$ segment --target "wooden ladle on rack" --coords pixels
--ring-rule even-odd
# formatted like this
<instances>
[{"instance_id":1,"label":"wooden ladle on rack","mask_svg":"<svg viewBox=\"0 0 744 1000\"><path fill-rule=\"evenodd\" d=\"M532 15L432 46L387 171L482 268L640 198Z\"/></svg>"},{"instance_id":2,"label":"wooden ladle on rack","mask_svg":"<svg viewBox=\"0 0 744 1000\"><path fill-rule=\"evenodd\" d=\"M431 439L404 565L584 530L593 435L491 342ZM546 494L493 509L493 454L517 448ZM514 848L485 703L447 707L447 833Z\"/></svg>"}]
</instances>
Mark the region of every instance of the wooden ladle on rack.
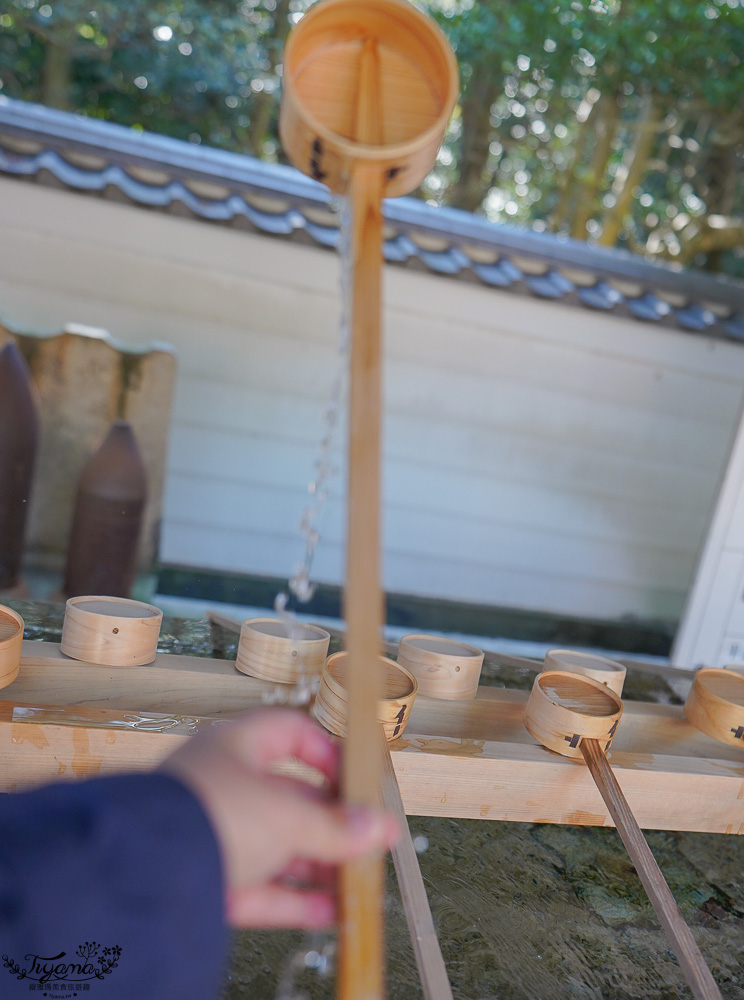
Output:
<instances>
[{"instance_id":1,"label":"wooden ladle on rack","mask_svg":"<svg viewBox=\"0 0 744 1000\"><path fill-rule=\"evenodd\" d=\"M640 878L670 944L675 953L694 996L700 1000L721 1000L721 994L628 804L606 756L618 728L623 709L621 697L605 685L587 676L549 669L536 677L524 716L525 727L544 746L563 755L585 761Z\"/></svg>"},{"instance_id":2,"label":"wooden ladle on rack","mask_svg":"<svg viewBox=\"0 0 744 1000\"><path fill-rule=\"evenodd\" d=\"M703 668L696 672L684 709L688 721L707 735L720 742L737 748L744 753L744 676L733 669Z\"/></svg>"},{"instance_id":3,"label":"wooden ladle on rack","mask_svg":"<svg viewBox=\"0 0 744 1000\"><path fill-rule=\"evenodd\" d=\"M405 0L324 0L309 9L291 33L284 51L280 134L285 151L298 168L350 200L352 215L347 547L345 603L350 668L348 734L344 755L343 790L347 802L373 805L377 800L381 769L376 716L379 682L377 666L383 613L380 569L381 307L382 237L382 198L408 193L419 185L433 165L458 93L457 65L448 41L435 24ZM339 964L339 993L350 1000L373 1000L384 995L382 933L384 867L380 858L347 864L342 871Z\"/></svg>"}]
</instances>

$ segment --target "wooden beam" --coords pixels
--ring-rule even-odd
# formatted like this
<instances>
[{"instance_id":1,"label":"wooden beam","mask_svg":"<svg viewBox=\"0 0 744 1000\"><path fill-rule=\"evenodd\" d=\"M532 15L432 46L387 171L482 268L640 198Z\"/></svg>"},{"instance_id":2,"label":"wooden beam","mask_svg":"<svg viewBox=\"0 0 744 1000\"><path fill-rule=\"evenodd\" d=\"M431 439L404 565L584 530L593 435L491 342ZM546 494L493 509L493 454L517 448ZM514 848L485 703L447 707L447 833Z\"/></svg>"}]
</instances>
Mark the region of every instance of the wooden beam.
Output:
<instances>
[{"instance_id":1,"label":"wooden beam","mask_svg":"<svg viewBox=\"0 0 744 1000\"><path fill-rule=\"evenodd\" d=\"M0 715L0 788L7 790L60 777L76 777L130 767L151 768L181 736L170 730L154 732L141 728L126 730L84 724L79 710L96 708L114 712L161 713L168 718L220 718L261 705L273 686L238 673L231 662L160 654L152 665L116 669L81 663L63 656L56 644L26 641L18 679L2 691L3 709ZM521 724L528 692L481 687L476 700L460 702L417 698L405 734L389 748L407 814L610 826L612 819L587 770L537 745ZM719 743L690 726L679 706L626 702L623 722L611 749L611 762L639 824L644 828L744 834L744 749ZM13 720L14 708L23 705L50 710L42 719L18 712ZM89 755L80 752L84 738L72 730L84 730L93 749Z\"/></svg>"},{"instance_id":2,"label":"wooden beam","mask_svg":"<svg viewBox=\"0 0 744 1000\"><path fill-rule=\"evenodd\" d=\"M213 715L230 714L260 706L270 700L278 686L245 675L236 670L234 662L173 654L157 654L153 663L136 667L110 667L74 660L61 654L59 644L24 640L19 676L12 686L3 690L2 697L32 704L94 706L116 709L124 708L158 712Z\"/></svg>"}]
</instances>

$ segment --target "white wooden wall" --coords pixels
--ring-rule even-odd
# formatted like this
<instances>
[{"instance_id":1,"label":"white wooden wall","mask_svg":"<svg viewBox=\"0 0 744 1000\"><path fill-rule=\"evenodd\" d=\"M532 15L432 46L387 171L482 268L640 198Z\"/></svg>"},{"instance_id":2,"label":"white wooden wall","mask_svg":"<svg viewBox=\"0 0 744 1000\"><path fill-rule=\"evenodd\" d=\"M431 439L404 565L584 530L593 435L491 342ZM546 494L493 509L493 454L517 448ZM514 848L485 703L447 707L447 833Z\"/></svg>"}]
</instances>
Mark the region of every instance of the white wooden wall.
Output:
<instances>
[{"instance_id":1,"label":"white wooden wall","mask_svg":"<svg viewBox=\"0 0 744 1000\"><path fill-rule=\"evenodd\" d=\"M387 381L385 489L385 584L392 591L595 617L676 618L680 612L743 399L744 349L731 344L405 269L386 269ZM164 339L178 349L175 407L166 489L162 558L165 562L259 574L287 576L302 554L297 526L322 429L322 416L333 376L338 312L338 260L333 253L276 238L254 235L61 191L2 179L0 186L0 311L17 323L54 328L69 320L105 327L127 343ZM333 583L342 581L342 476L321 526L323 537L316 561L316 578Z\"/></svg>"},{"instance_id":2,"label":"white wooden wall","mask_svg":"<svg viewBox=\"0 0 744 1000\"><path fill-rule=\"evenodd\" d=\"M671 658L673 664L689 669L744 665L744 412L741 418L714 511L672 649Z\"/></svg>"}]
</instances>

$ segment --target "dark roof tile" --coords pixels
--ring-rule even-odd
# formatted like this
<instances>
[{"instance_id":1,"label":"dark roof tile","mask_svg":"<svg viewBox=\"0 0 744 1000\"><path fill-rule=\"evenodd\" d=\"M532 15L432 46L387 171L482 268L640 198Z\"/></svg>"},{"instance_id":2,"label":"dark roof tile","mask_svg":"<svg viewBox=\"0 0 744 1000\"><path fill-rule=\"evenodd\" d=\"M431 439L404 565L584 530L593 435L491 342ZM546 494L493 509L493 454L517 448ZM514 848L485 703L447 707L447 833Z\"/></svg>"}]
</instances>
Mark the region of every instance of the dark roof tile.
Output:
<instances>
[{"instance_id":1,"label":"dark roof tile","mask_svg":"<svg viewBox=\"0 0 744 1000\"><path fill-rule=\"evenodd\" d=\"M338 227L322 226L310 221L305 216L304 221L304 227L307 232L317 244L334 249L339 245L340 231Z\"/></svg>"},{"instance_id":2,"label":"dark roof tile","mask_svg":"<svg viewBox=\"0 0 744 1000\"><path fill-rule=\"evenodd\" d=\"M733 339L744 341L744 313L737 315L726 320L721 324L727 335Z\"/></svg>"},{"instance_id":3,"label":"dark roof tile","mask_svg":"<svg viewBox=\"0 0 744 1000\"><path fill-rule=\"evenodd\" d=\"M672 310L668 304L652 294L648 293L636 298L627 298L626 303L629 310L639 319L650 321L658 321L669 315Z\"/></svg>"},{"instance_id":4,"label":"dark roof tile","mask_svg":"<svg viewBox=\"0 0 744 1000\"><path fill-rule=\"evenodd\" d=\"M675 314L678 322L681 326L692 331L702 332L714 325L716 321L716 317L710 310L704 309L697 305L688 305L683 308L677 309Z\"/></svg>"},{"instance_id":5,"label":"dark roof tile","mask_svg":"<svg viewBox=\"0 0 744 1000\"><path fill-rule=\"evenodd\" d=\"M537 295L541 297L556 299L562 298L575 290L574 285L557 271L552 271L543 275L531 276L527 276L526 280L529 288Z\"/></svg>"},{"instance_id":6,"label":"dark roof tile","mask_svg":"<svg viewBox=\"0 0 744 1000\"><path fill-rule=\"evenodd\" d=\"M623 300L623 295L605 281L599 281L594 286L579 288L577 292L579 298L588 308L603 310L613 310L617 304Z\"/></svg>"},{"instance_id":7,"label":"dark roof tile","mask_svg":"<svg viewBox=\"0 0 744 1000\"><path fill-rule=\"evenodd\" d=\"M451 249L444 251L436 252L432 252L419 249L417 254L421 261L432 271L443 274L455 275L460 273L463 269L463 262L461 256Z\"/></svg>"},{"instance_id":8,"label":"dark roof tile","mask_svg":"<svg viewBox=\"0 0 744 1000\"><path fill-rule=\"evenodd\" d=\"M411 255L410 246L410 241L405 237L399 234L394 237L385 240L383 249L385 260L391 263L405 263Z\"/></svg>"},{"instance_id":9,"label":"dark roof tile","mask_svg":"<svg viewBox=\"0 0 744 1000\"><path fill-rule=\"evenodd\" d=\"M291 235L298 226L298 222L294 217L296 213L289 211L274 213L260 210L245 201L243 211L245 216L255 228L272 235Z\"/></svg>"},{"instance_id":10,"label":"dark roof tile","mask_svg":"<svg viewBox=\"0 0 744 1000\"><path fill-rule=\"evenodd\" d=\"M292 168L168 138L0 97L0 174L69 189L171 213L336 248L339 242L336 201L326 188ZM395 264L550 299L676 326L704 336L723 336L744 342L744 285L698 272L654 265L628 252L596 247L562 236L494 224L481 217L455 209L433 207L411 197L385 201L385 260Z\"/></svg>"},{"instance_id":11,"label":"dark roof tile","mask_svg":"<svg viewBox=\"0 0 744 1000\"><path fill-rule=\"evenodd\" d=\"M523 278L522 272L507 260L501 260L494 264L472 264L472 271L482 281L490 286L506 288Z\"/></svg>"}]
</instances>

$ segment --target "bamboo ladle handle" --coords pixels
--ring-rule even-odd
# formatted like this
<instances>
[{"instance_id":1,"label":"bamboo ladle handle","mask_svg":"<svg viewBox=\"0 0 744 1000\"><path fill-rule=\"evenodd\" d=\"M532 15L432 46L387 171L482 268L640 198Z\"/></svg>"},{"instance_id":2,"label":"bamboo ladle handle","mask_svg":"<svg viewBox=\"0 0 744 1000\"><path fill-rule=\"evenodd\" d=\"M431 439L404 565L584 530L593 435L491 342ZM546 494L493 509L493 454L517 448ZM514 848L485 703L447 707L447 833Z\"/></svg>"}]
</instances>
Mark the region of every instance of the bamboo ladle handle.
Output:
<instances>
[{"instance_id":1,"label":"bamboo ladle handle","mask_svg":"<svg viewBox=\"0 0 744 1000\"><path fill-rule=\"evenodd\" d=\"M380 583L380 483L382 350L381 346L382 176L378 166L361 163L354 165L350 183L352 281L351 286L347 546L345 605L349 665L348 688L348 733L343 759L342 788L345 801L359 805L376 805L379 794L381 770L380 754L373 752L381 736L376 714L381 685L378 660L383 614L383 598ZM342 1000L376 1000L384 996L384 866L382 857L367 857L345 863L340 873L339 994ZM356 141L374 143L379 139L379 55L375 39L368 39L361 50L356 101Z\"/></svg>"},{"instance_id":2,"label":"bamboo ladle handle","mask_svg":"<svg viewBox=\"0 0 744 1000\"><path fill-rule=\"evenodd\" d=\"M392 850L393 860L403 905L425 1000L452 1000L452 992L432 916L414 844L411 836L401 795L387 742L380 740L383 766L381 781L382 798L385 808L397 818L401 828L401 837Z\"/></svg>"},{"instance_id":3,"label":"bamboo ladle handle","mask_svg":"<svg viewBox=\"0 0 744 1000\"><path fill-rule=\"evenodd\" d=\"M633 863L670 944L675 953L694 996L700 1000L722 1000L720 992L687 924L684 920L665 879L646 841L611 768L599 741L585 737L580 744L581 752Z\"/></svg>"},{"instance_id":4,"label":"bamboo ladle handle","mask_svg":"<svg viewBox=\"0 0 744 1000\"><path fill-rule=\"evenodd\" d=\"M406 0L325 0L312 6L291 34L285 49L280 135L285 149L297 167L334 191L350 197L352 217L349 426L345 613L349 664L347 741L343 768L343 795L349 803L366 804L379 793L380 757L372 751L380 734L376 714L381 684L378 662L383 612L379 554L381 359L382 198L412 192L431 169L456 100L458 75L455 56L442 31ZM376 1000L384 995L383 942L384 869L382 857L346 863L341 871L338 988L341 1000Z\"/></svg>"}]
</instances>

